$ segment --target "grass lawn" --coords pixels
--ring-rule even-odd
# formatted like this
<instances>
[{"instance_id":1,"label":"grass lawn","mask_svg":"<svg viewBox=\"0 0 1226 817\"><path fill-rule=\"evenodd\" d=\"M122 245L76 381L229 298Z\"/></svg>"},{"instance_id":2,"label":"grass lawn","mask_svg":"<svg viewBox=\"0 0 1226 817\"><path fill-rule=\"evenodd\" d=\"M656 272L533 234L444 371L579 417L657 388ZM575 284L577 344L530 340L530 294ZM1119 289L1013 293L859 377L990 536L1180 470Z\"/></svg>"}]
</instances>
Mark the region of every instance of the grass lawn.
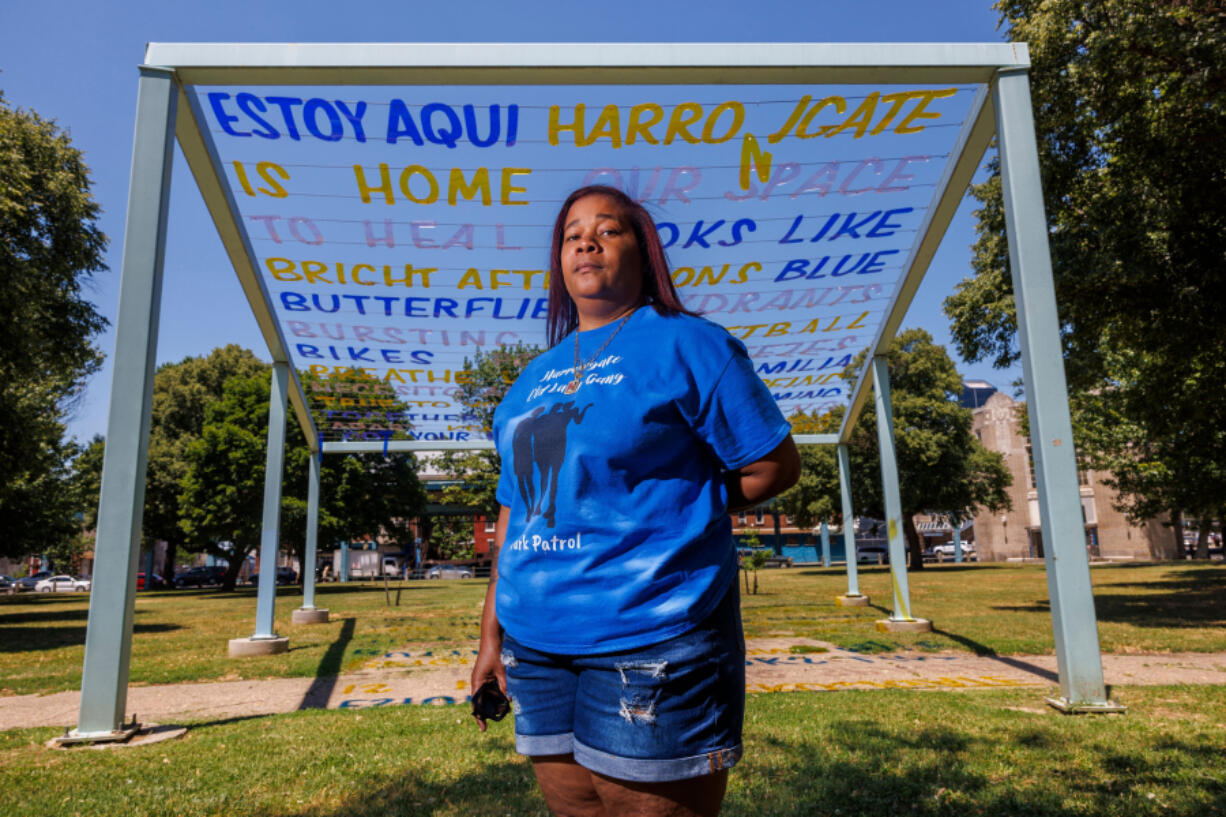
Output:
<instances>
[{"instance_id":1,"label":"grass lawn","mask_svg":"<svg viewBox=\"0 0 1226 817\"><path fill-rule=\"evenodd\" d=\"M388 605L382 586L329 584L318 588L317 604L331 609L332 624L294 627L289 613L301 603L297 589L282 589L277 600L278 632L291 638L288 654L236 661L226 658L227 639L249 635L254 623L256 591L150 591L137 594L131 667L131 683L146 684L202 680L329 676L353 669L390 649L474 648L485 581L410 581L401 585L399 606ZM870 653L908 648L1007 654L1041 654L1053 651L1045 574L1041 566L948 565L930 567L910 578L913 614L934 620L935 633L919 635L881 634L873 626L892 606L888 568L861 568L860 589L872 597L872 608L839 608L833 598L847 589L842 568L765 570L759 576L760 594L742 597L747 636L809 637ZM1226 651L1226 564L1159 563L1092 568L1102 647L1108 652ZM45 693L79 688L89 598L79 594L0 596L0 694Z\"/></svg>"},{"instance_id":2,"label":"grass lawn","mask_svg":"<svg viewBox=\"0 0 1226 817\"><path fill-rule=\"evenodd\" d=\"M1192 817L1226 812L1226 687L1124 687L1113 693L1131 708L1125 716L1062 716L1041 705L1035 690L1009 689L956 692L887 691L758 695L748 701L745 758L732 774L725 817L926 815ZM460 707L404 707L309 712L198 723L180 740L120 750L48 750L41 745L55 729L0 732L0 815L126 815L294 815L318 817L545 815L526 760L513 754L509 720L480 735Z\"/></svg>"}]
</instances>

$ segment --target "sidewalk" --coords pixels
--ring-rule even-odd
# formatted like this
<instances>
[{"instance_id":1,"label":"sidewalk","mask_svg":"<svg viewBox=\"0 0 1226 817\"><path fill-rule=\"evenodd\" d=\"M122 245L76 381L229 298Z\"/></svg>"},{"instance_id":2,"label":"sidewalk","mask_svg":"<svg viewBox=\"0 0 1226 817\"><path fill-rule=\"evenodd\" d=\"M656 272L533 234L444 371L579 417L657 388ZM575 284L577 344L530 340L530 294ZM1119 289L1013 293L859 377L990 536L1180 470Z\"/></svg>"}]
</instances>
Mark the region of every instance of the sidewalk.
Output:
<instances>
[{"instance_id":1,"label":"sidewalk","mask_svg":"<svg viewBox=\"0 0 1226 817\"><path fill-rule=\"evenodd\" d=\"M314 708L355 709L394 705L436 705L462 703L467 700L473 650L413 650L392 651L370 657L355 671L335 677L212 682L130 687L126 711L145 723L255 716ZM894 688L921 690L1026 686L1051 687L1058 685L1055 656L982 657L958 653L908 652L866 655L814 641L781 638L752 640L747 645L747 688L750 693L859 690ZM1226 652L1144 655L1103 655L1104 674L1107 685L1186 684L1226 684ZM76 723L79 691L52 694L0 697L0 730L40 726L69 726ZM793 653L796 646L814 652Z\"/></svg>"}]
</instances>

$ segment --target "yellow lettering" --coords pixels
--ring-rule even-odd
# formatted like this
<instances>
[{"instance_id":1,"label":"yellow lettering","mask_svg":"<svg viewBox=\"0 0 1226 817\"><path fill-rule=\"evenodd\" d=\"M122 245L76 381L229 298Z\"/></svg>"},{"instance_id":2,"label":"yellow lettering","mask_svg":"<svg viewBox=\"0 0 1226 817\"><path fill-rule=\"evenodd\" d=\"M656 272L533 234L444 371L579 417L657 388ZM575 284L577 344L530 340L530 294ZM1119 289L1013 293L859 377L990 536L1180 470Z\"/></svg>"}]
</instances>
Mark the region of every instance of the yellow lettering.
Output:
<instances>
[{"instance_id":1,"label":"yellow lettering","mask_svg":"<svg viewBox=\"0 0 1226 817\"><path fill-rule=\"evenodd\" d=\"M811 95L805 95L796 105L784 124L776 133L772 134L768 137L768 143L774 144L782 140L791 130L795 125L808 105L811 100ZM767 180L763 178L763 183Z\"/></svg>"},{"instance_id":2,"label":"yellow lettering","mask_svg":"<svg viewBox=\"0 0 1226 817\"><path fill-rule=\"evenodd\" d=\"M708 117L704 125L701 141L712 144L719 144L730 140L739 130L743 123L745 114L743 105L738 101L728 101L717 106ZM726 111L732 111L733 119L727 131L719 139L713 136L714 127L720 116Z\"/></svg>"},{"instance_id":3,"label":"yellow lettering","mask_svg":"<svg viewBox=\"0 0 1226 817\"><path fill-rule=\"evenodd\" d=\"M873 92L868 95L844 122L825 132L824 135L829 138L854 127L855 131L853 138L859 139L864 135L874 116L877 102L880 96L880 92Z\"/></svg>"},{"instance_id":4,"label":"yellow lettering","mask_svg":"<svg viewBox=\"0 0 1226 817\"><path fill-rule=\"evenodd\" d=\"M771 336L786 335L790 326L790 322L782 322L771 325L765 336Z\"/></svg>"},{"instance_id":5,"label":"yellow lettering","mask_svg":"<svg viewBox=\"0 0 1226 817\"><path fill-rule=\"evenodd\" d=\"M255 197L256 193L252 188L248 180L245 168L240 161L233 161L232 164L237 178L244 192L249 196Z\"/></svg>"},{"instance_id":6,"label":"yellow lettering","mask_svg":"<svg viewBox=\"0 0 1226 817\"><path fill-rule=\"evenodd\" d=\"M576 146L582 147L588 145L584 138L584 131L583 126L585 105L581 103L574 107L574 121L568 124L561 123L559 118L560 112L560 106L551 106L549 114L548 127L548 140L550 145L555 146L559 145L559 133L566 131L572 132Z\"/></svg>"},{"instance_id":7,"label":"yellow lettering","mask_svg":"<svg viewBox=\"0 0 1226 817\"><path fill-rule=\"evenodd\" d=\"M822 126L816 133L809 133L808 128L816 114L828 106L833 106L837 114L842 114L846 108L846 100L840 96L831 96L821 100L809 111L801 122L797 132L798 138L807 139L826 134L837 126L831 125Z\"/></svg>"},{"instance_id":8,"label":"yellow lettering","mask_svg":"<svg viewBox=\"0 0 1226 817\"><path fill-rule=\"evenodd\" d=\"M257 171L260 177L271 186L272 190L261 187L257 188L259 192L277 198L284 198L288 196L288 192L277 180L272 177L271 172L275 171L283 180L289 180L290 174L278 164L268 161L257 163Z\"/></svg>"},{"instance_id":9,"label":"yellow lettering","mask_svg":"<svg viewBox=\"0 0 1226 817\"><path fill-rule=\"evenodd\" d=\"M687 102L676 106L672 111L666 131L664 141L664 145L670 145L678 135L686 142L692 144L698 144L700 140L689 133L688 127L696 123L702 116L702 108L700 104Z\"/></svg>"},{"instance_id":10,"label":"yellow lettering","mask_svg":"<svg viewBox=\"0 0 1226 817\"><path fill-rule=\"evenodd\" d=\"M522 205L528 205L528 201L511 201L511 195L517 193L527 193L526 188L514 186L513 177L519 175L529 175L532 171L527 168L507 168L501 170L501 190L500 203L507 206Z\"/></svg>"},{"instance_id":11,"label":"yellow lettering","mask_svg":"<svg viewBox=\"0 0 1226 817\"><path fill-rule=\"evenodd\" d=\"M744 135L742 147L739 180L741 190L750 190L750 170L756 167L756 173L760 182L764 184L769 181L773 156L770 152L761 150L755 137L750 132Z\"/></svg>"},{"instance_id":12,"label":"yellow lettering","mask_svg":"<svg viewBox=\"0 0 1226 817\"><path fill-rule=\"evenodd\" d=\"M462 196L466 199L471 200L480 192L483 206L488 206L493 202L489 180L489 173L487 168L481 167L475 171L471 186L465 181L462 169L458 168L453 168L450 173L448 203L453 206L457 204L458 196Z\"/></svg>"},{"instance_id":13,"label":"yellow lettering","mask_svg":"<svg viewBox=\"0 0 1226 817\"><path fill-rule=\"evenodd\" d=\"M376 187L372 187L368 184L363 166L354 165L355 180L363 203L371 203L371 192L380 192L384 194L386 204L390 205L394 204L394 199L388 164L380 163L379 168L381 184Z\"/></svg>"},{"instance_id":14,"label":"yellow lettering","mask_svg":"<svg viewBox=\"0 0 1226 817\"><path fill-rule=\"evenodd\" d=\"M613 148L617 149L621 147L621 141L619 111L617 105L606 105L595 123L586 140L586 145L594 144L598 139L604 137L609 139Z\"/></svg>"},{"instance_id":15,"label":"yellow lettering","mask_svg":"<svg viewBox=\"0 0 1226 817\"><path fill-rule=\"evenodd\" d=\"M302 279L301 275L295 271L296 265L293 261L283 258L270 257L265 260L265 264L270 273L276 280L283 281L298 281Z\"/></svg>"},{"instance_id":16,"label":"yellow lettering","mask_svg":"<svg viewBox=\"0 0 1226 817\"><path fill-rule=\"evenodd\" d=\"M371 281L365 281L360 278L359 272L364 269L373 273L376 269L372 266L367 264L359 264L352 267L351 272L351 279L356 284L366 286L376 286L375 282ZM341 264L338 264L338 275L341 268ZM385 277L387 274L387 269L385 266Z\"/></svg>"},{"instance_id":17,"label":"yellow lettering","mask_svg":"<svg viewBox=\"0 0 1226 817\"><path fill-rule=\"evenodd\" d=\"M925 127L921 126L911 127L911 123L918 119L939 119L942 114L926 112L926 106L933 100L953 96L957 91L956 87L942 90L923 92L923 95L912 110L899 124L893 131L898 134L908 134L921 132Z\"/></svg>"},{"instance_id":18,"label":"yellow lettering","mask_svg":"<svg viewBox=\"0 0 1226 817\"><path fill-rule=\"evenodd\" d=\"M411 165L403 170L400 175L399 182L401 190L406 197L417 204L431 204L438 200L439 192L439 187L436 177L426 168L419 165ZM429 191L425 197L418 197L412 192L410 183L413 175L421 175L427 182ZM391 201L389 192L389 205Z\"/></svg>"},{"instance_id":19,"label":"yellow lettering","mask_svg":"<svg viewBox=\"0 0 1226 817\"><path fill-rule=\"evenodd\" d=\"M474 286L479 289L483 289L483 284L481 276L478 270L474 268L469 268L460 279L457 285L457 289L462 289L467 287Z\"/></svg>"},{"instance_id":20,"label":"yellow lettering","mask_svg":"<svg viewBox=\"0 0 1226 817\"><path fill-rule=\"evenodd\" d=\"M652 103L645 103L631 107L629 115L625 144L630 145L635 143L637 138L641 136L644 142L652 144L658 144L656 137L650 132L650 128L663 120L663 110L660 105ZM640 121L643 114L650 114L650 118L645 121Z\"/></svg>"},{"instance_id":21,"label":"yellow lettering","mask_svg":"<svg viewBox=\"0 0 1226 817\"><path fill-rule=\"evenodd\" d=\"M332 284L334 282L324 277L328 270L328 265L318 261L306 260L301 263L305 283L310 284L322 283L325 284Z\"/></svg>"}]
</instances>

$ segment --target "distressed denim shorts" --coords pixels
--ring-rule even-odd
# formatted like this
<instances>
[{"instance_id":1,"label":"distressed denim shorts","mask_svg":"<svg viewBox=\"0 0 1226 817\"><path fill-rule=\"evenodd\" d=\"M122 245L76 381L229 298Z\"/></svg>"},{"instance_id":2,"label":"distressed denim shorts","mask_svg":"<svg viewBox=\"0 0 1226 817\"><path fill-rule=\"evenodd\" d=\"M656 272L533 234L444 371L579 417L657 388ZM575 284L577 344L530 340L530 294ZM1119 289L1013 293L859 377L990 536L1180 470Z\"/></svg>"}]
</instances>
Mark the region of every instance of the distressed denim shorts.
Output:
<instances>
[{"instance_id":1,"label":"distressed denim shorts","mask_svg":"<svg viewBox=\"0 0 1226 817\"><path fill-rule=\"evenodd\" d=\"M531 756L574 754L575 761L591 771L628 781L659 782L697 777L729 768L741 758L745 689L745 651L736 581L711 616L691 631L648 647L597 655L569 656L539 652L504 635L502 655L515 724L517 752Z\"/></svg>"}]
</instances>

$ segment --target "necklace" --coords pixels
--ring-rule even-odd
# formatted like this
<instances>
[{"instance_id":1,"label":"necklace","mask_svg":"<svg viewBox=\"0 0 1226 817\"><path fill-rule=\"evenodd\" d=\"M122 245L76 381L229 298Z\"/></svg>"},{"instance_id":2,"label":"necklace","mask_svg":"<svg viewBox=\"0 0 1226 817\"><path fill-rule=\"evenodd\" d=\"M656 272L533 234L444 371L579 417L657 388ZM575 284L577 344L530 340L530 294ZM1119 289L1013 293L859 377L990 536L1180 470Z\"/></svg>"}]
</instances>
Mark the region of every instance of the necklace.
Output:
<instances>
[{"instance_id":1,"label":"necklace","mask_svg":"<svg viewBox=\"0 0 1226 817\"><path fill-rule=\"evenodd\" d=\"M575 341L575 360L573 378L563 389L564 395L573 395L580 389L583 371L596 362L596 360L633 315L636 309L631 309L595 353L585 362L580 362L579 339L579 331L577 326L574 333Z\"/></svg>"}]
</instances>

